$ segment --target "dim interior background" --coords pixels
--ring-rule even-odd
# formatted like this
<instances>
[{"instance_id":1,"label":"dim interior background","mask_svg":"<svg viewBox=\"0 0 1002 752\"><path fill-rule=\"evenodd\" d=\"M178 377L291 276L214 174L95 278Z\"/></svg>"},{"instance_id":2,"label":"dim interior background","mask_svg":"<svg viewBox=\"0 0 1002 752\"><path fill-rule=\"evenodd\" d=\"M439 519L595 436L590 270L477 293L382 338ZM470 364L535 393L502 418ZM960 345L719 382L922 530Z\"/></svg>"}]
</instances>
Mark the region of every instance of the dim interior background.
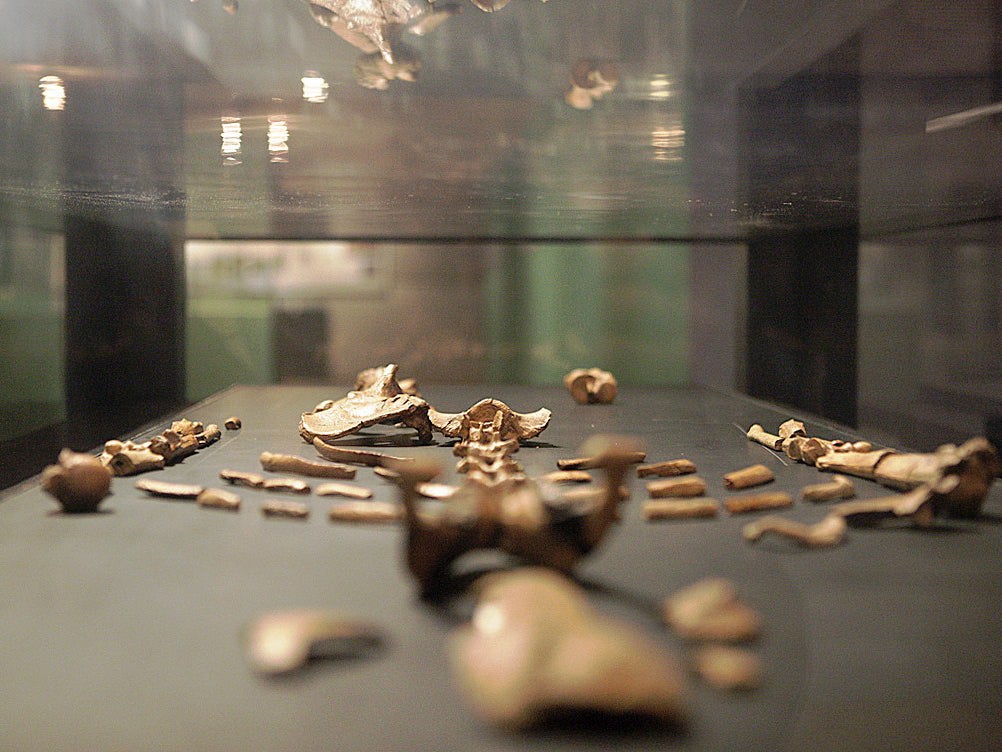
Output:
<instances>
[{"instance_id":1,"label":"dim interior background","mask_svg":"<svg viewBox=\"0 0 1002 752\"><path fill-rule=\"evenodd\" d=\"M612 370L624 385L683 387L691 383L738 391L844 422L881 441L924 449L987 431L997 438L1002 407L1002 236L1000 232L1002 10L996 1L850 2L515 0L491 15L470 5L425 35L401 33L397 59L421 61L416 81L371 79L379 64L318 23L303 0L241 1L234 13L215 0L92 0L71 4L7 0L0 35L0 418L5 486L38 471L65 444L82 450L235 383L327 383L345 387L360 369L394 361L422 383L557 383L570 368L596 365ZM615 66L616 88L599 98L571 102L572 73L579 64Z\"/></svg>"}]
</instances>

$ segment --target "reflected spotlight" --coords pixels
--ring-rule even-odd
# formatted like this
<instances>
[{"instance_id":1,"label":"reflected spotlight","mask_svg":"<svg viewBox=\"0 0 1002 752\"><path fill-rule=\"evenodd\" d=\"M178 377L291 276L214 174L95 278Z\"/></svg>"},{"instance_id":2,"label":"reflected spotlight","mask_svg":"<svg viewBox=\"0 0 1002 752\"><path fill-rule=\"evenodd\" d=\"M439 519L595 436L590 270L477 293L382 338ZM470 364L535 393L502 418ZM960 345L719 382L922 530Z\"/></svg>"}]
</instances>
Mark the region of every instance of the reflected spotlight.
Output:
<instances>
[{"instance_id":1,"label":"reflected spotlight","mask_svg":"<svg viewBox=\"0 0 1002 752\"><path fill-rule=\"evenodd\" d=\"M306 71L301 79L302 87L302 96L305 101L309 103L320 104L326 102L329 92L329 86L326 80L314 71Z\"/></svg>"},{"instance_id":2,"label":"reflected spotlight","mask_svg":"<svg viewBox=\"0 0 1002 752\"><path fill-rule=\"evenodd\" d=\"M275 114L268 117L268 126L267 137L270 159L271 163L284 163L288 161L289 145L289 131L286 116L282 114Z\"/></svg>"},{"instance_id":3,"label":"reflected spotlight","mask_svg":"<svg viewBox=\"0 0 1002 752\"><path fill-rule=\"evenodd\" d=\"M241 164L242 135L241 118L233 116L221 116L221 153L224 165L232 166Z\"/></svg>"},{"instance_id":4,"label":"reflected spotlight","mask_svg":"<svg viewBox=\"0 0 1002 752\"><path fill-rule=\"evenodd\" d=\"M66 94L63 79L53 75L49 75L41 78L38 85L42 93L43 106L46 110L55 111L61 111L65 109Z\"/></svg>"}]
</instances>

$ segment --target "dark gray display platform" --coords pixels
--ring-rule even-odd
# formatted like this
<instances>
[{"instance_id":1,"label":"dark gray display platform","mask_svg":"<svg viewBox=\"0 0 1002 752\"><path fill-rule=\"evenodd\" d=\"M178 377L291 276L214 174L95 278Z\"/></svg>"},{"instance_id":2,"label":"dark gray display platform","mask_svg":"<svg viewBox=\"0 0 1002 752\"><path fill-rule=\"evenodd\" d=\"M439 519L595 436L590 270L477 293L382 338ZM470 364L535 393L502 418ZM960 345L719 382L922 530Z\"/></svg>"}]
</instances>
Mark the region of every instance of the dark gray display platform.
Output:
<instances>
[{"instance_id":1,"label":"dark gray display platform","mask_svg":"<svg viewBox=\"0 0 1002 752\"><path fill-rule=\"evenodd\" d=\"M637 480L621 524L578 572L598 609L632 620L683 657L685 648L658 620L662 597L710 574L732 578L765 620L765 637L755 646L769 669L764 688L749 694L721 694L692 683L695 724L685 736L653 725L559 725L513 737L484 726L468 711L448 673L447 637L470 607L462 598L444 607L421 602L401 562L402 536L397 526L354 526L327 521L328 498L306 497L314 512L307 521L263 518L258 508L266 494L243 488L244 507L238 514L202 509L192 503L153 499L133 489L134 478L117 478L100 514L65 517L37 486L7 495L0 508L0 750L14 751L373 750L969 750L997 748L1002 719L1002 490L996 484L980 520L946 523L937 530L852 530L843 547L807 552L777 541L748 546L739 535L747 516L677 523L645 523L639 510L646 493ZM594 432L630 433L644 438L650 461L680 457L695 460L713 495L724 499L723 473L760 461L776 471L775 489L793 492L825 476L745 440L744 429L754 421L772 429L791 415L766 403L700 390L623 389L613 406L577 406L563 389L428 387L424 396L441 411L460 412L483 397L494 396L521 412L548 406L554 418L537 445L523 448L517 456L531 475L550 471ZM258 471L261 451L316 455L297 435L298 415L323 399L344 396L336 388L238 387L184 411L185 417L221 424L230 414L242 417L244 427L178 465L146 477L216 486L222 468ZM296 607L329 608L381 623L390 638L385 651L367 659L319 662L287 680L268 680L251 673L241 654L241 629L264 611ZM455 460L440 436L438 446L409 446L411 432L389 428L364 434L403 442L392 452L440 458L448 480ZM381 499L396 499L394 488L363 467L357 477ZM799 501L789 514L803 520L821 519L824 509ZM808 423L815 435L849 437L835 425ZM884 488L859 480L860 496L885 495ZM141 439L167 427L157 423Z\"/></svg>"}]
</instances>

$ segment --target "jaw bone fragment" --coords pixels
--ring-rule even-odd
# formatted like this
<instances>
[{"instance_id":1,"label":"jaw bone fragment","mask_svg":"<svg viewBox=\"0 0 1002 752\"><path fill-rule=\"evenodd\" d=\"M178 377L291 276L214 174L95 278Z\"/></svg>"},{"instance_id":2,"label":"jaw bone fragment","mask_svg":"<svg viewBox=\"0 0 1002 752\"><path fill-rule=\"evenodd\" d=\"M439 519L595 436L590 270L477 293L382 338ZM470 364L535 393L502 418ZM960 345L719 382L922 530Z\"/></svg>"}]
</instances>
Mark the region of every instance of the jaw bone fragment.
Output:
<instances>
[{"instance_id":1,"label":"jaw bone fragment","mask_svg":"<svg viewBox=\"0 0 1002 752\"><path fill-rule=\"evenodd\" d=\"M363 390L350 392L340 400L323 402L310 412L302 413L298 431L305 441L311 443L318 437L325 441L331 441L376 424L402 424L416 429L420 443L430 443L432 436L432 425L429 419L429 405L424 399L410 395L404 394L396 380L397 365L389 364L383 368L381 377L370 386Z\"/></svg>"},{"instance_id":2,"label":"jaw bone fragment","mask_svg":"<svg viewBox=\"0 0 1002 752\"><path fill-rule=\"evenodd\" d=\"M543 721L551 712L569 710L645 714L674 725L683 726L688 717L685 678L673 657L633 625L601 615L590 606L583 591L563 576L542 568L527 568L486 577L478 584L479 596L471 623L452 633L449 653L454 675L476 712L489 722L509 730L521 730Z\"/></svg>"}]
</instances>

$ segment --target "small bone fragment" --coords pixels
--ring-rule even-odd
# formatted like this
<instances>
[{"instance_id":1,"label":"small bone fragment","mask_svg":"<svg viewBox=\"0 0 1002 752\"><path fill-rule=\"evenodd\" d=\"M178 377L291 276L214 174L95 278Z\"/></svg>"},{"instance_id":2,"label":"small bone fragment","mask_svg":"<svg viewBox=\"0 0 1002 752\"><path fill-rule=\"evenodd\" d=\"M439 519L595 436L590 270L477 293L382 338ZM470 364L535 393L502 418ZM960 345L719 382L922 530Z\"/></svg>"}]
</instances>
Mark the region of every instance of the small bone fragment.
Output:
<instances>
[{"instance_id":1,"label":"small bone fragment","mask_svg":"<svg viewBox=\"0 0 1002 752\"><path fill-rule=\"evenodd\" d=\"M851 479L843 475L836 474L831 482L814 484L806 486L801 490L801 496L804 500L817 502L852 498L855 494L855 487Z\"/></svg>"},{"instance_id":2,"label":"small bone fragment","mask_svg":"<svg viewBox=\"0 0 1002 752\"><path fill-rule=\"evenodd\" d=\"M329 520L336 522L383 523L395 522L403 518L403 507L397 503L373 501L358 501L356 502L345 502L332 505L328 513Z\"/></svg>"},{"instance_id":3,"label":"small bone fragment","mask_svg":"<svg viewBox=\"0 0 1002 752\"><path fill-rule=\"evenodd\" d=\"M78 453L64 447L58 457L58 464L49 465L42 472L41 485L44 490L55 498L64 512L71 513L84 513L96 511L102 501L110 492L112 473L99 459L89 454Z\"/></svg>"},{"instance_id":4,"label":"small bone fragment","mask_svg":"<svg viewBox=\"0 0 1002 752\"><path fill-rule=\"evenodd\" d=\"M138 444L132 441L125 441L111 440L106 442L100 460L116 476L126 476L163 468L166 463L164 456L152 451L148 443Z\"/></svg>"},{"instance_id":5,"label":"small bone fragment","mask_svg":"<svg viewBox=\"0 0 1002 752\"><path fill-rule=\"evenodd\" d=\"M199 448L204 448L218 441L221 437L221 432L219 426L215 424L209 424L204 431L195 435Z\"/></svg>"},{"instance_id":6,"label":"small bone fragment","mask_svg":"<svg viewBox=\"0 0 1002 752\"><path fill-rule=\"evenodd\" d=\"M457 492L458 487L446 484L430 482L417 483L416 490L419 495L425 498L439 500L445 500L450 498Z\"/></svg>"},{"instance_id":7,"label":"small bone fragment","mask_svg":"<svg viewBox=\"0 0 1002 752\"><path fill-rule=\"evenodd\" d=\"M561 574L535 566L483 578L477 583L478 601L469 624L457 629L450 638L449 655L454 677L476 713L490 723L510 731L526 729L546 720L552 711L584 710L610 714L643 714L673 725L683 725L689 717L685 680L676 660L659 644L631 624L602 615L591 606L582 590Z\"/></svg>"},{"instance_id":8,"label":"small bone fragment","mask_svg":"<svg viewBox=\"0 0 1002 752\"><path fill-rule=\"evenodd\" d=\"M595 469L601 466L602 458L598 457L577 457L557 460L557 467L562 470L582 470ZM625 456L631 465L643 462L646 458L646 452L636 450L628 452Z\"/></svg>"},{"instance_id":9,"label":"small bone fragment","mask_svg":"<svg viewBox=\"0 0 1002 752\"><path fill-rule=\"evenodd\" d=\"M371 387L377 384L383 375L383 368L369 368L361 371L356 375L354 386L354 391L362 391ZM402 393L421 397L417 380L413 378L404 378L397 381Z\"/></svg>"},{"instance_id":10,"label":"small bone fragment","mask_svg":"<svg viewBox=\"0 0 1002 752\"><path fill-rule=\"evenodd\" d=\"M433 426L443 435L466 441L470 439L470 431L478 426L494 425L497 440L502 441L516 440L520 442L534 438L543 432L548 425L551 417L551 411L545 408L529 413L518 413L503 402L489 397L478 402L464 412L455 414L441 413L433 408L429 410L429 417Z\"/></svg>"},{"instance_id":11,"label":"small bone fragment","mask_svg":"<svg viewBox=\"0 0 1002 752\"><path fill-rule=\"evenodd\" d=\"M264 614L249 626L244 635L244 654L254 671L269 675L283 674L304 667L310 658L329 657L355 657L369 652L382 646L384 639L382 631L371 623L346 618L334 612L317 610L294 610Z\"/></svg>"},{"instance_id":12,"label":"small bone fragment","mask_svg":"<svg viewBox=\"0 0 1002 752\"><path fill-rule=\"evenodd\" d=\"M220 471L220 477L236 485L242 485L247 487L274 491L304 494L310 493L311 487L303 480L288 478L278 478L270 479L256 473L225 469Z\"/></svg>"},{"instance_id":13,"label":"small bone fragment","mask_svg":"<svg viewBox=\"0 0 1002 752\"><path fill-rule=\"evenodd\" d=\"M383 467L388 463L408 462L414 459L409 457L401 457L379 452L336 446L328 443L317 437L312 442L318 454L325 459L336 462L375 467Z\"/></svg>"},{"instance_id":14,"label":"small bone fragment","mask_svg":"<svg viewBox=\"0 0 1002 752\"><path fill-rule=\"evenodd\" d=\"M184 484L154 480L145 478L135 481L135 488L154 496L181 499L195 499L205 489L201 486L192 484Z\"/></svg>"},{"instance_id":15,"label":"small bone fragment","mask_svg":"<svg viewBox=\"0 0 1002 752\"><path fill-rule=\"evenodd\" d=\"M779 426L778 433L779 437L785 440L797 436L807 437L805 425L801 422L794 419L789 419Z\"/></svg>"},{"instance_id":16,"label":"small bone fragment","mask_svg":"<svg viewBox=\"0 0 1002 752\"><path fill-rule=\"evenodd\" d=\"M697 475L689 477L670 478L648 482L647 487L650 498L697 497L705 495L707 488L706 481Z\"/></svg>"},{"instance_id":17,"label":"small bone fragment","mask_svg":"<svg viewBox=\"0 0 1002 752\"><path fill-rule=\"evenodd\" d=\"M787 456L796 461L815 466L819 459L829 453L832 448L832 443L817 438L795 435L784 440L781 448Z\"/></svg>"},{"instance_id":18,"label":"small bone fragment","mask_svg":"<svg viewBox=\"0 0 1002 752\"><path fill-rule=\"evenodd\" d=\"M777 451L781 449L783 442L783 438L766 432L760 424L753 424L748 430L746 436L749 439Z\"/></svg>"},{"instance_id":19,"label":"small bone fragment","mask_svg":"<svg viewBox=\"0 0 1002 752\"><path fill-rule=\"evenodd\" d=\"M387 467L377 465L373 468L374 474L382 478L392 481L396 480L400 478L400 473Z\"/></svg>"},{"instance_id":20,"label":"small bone fragment","mask_svg":"<svg viewBox=\"0 0 1002 752\"><path fill-rule=\"evenodd\" d=\"M762 685L764 670L762 661L756 654L745 648L721 645L707 645L698 649L693 656L693 667L698 676L711 687L721 690L754 690Z\"/></svg>"},{"instance_id":21,"label":"small bone fragment","mask_svg":"<svg viewBox=\"0 0 1002 752\"><path fill-rule=\"evenodd\" d=\"M764 510L783 508L792 506L793 500L789 494L784 492L770 492L729 498L724 501L725 507L730 514L738 514Z\"/></svg>"},{"instance_id":22,"label":"small bone fragment","mask_svg":"<svg viewBox=\"0 0 1002 752\"><path fill-rule=\"evenodd\" d=\"M265 471L299 474L312 477L328 478L344 480L354 479L356 474L355 468L337 464L315 462L293 455L264 452L260 455L260 463Z\"/></svg>"},{"instance_id":23,"label":"small bone fragment","mask_svg":"<svg viewBox=\"0 0 1002 752\"><path fill-rule=\"evenodd\" d=\"M200 493L196 500L197 504L202 507L229 510L234 511L239 509L241 504L241 499L237 494L223 489L211 488L207 488Z\"/></svg>"},{"instance_id":24,"label":"small bone fragment","mask_svg":"<svg viewBox=\"0 0 1002 752\"><path fill-rule=\"evenodd\" d=\"M775 479L773 472L767 467L761 464L757 464L739 470L733 471L724 475L724 483L725 487L731 490L739 490L769 483Z\"/></svg>"},{"instance_id":25,"label":"small bone fragment","mask_svg":"<svg viewBox=\"0 0 1002 752\"><path fill-rule=\"evenodd\" d=\"M615 378L610 372L596 368L575 369L564 376L563 382L573 398L579 404L612 404L617 394L618 385Z\"/></svg>"},{"instance_id":26,"label":"small bone fragment","mask_svg":"<svg viewBox=\"0 0 1002 752\"><path fill-rule=\"evenodd\" d=\"M643 516L647 521L703 518L715 517L719 510L719 503L716 499L708 498L687 498L685 499L655 499L646 501L643 506Z\"/></svg>"},{"instance_id":27,"label":"small bone fragment","mask_svg":"<svg viewBox=\"0 0 1002 752\"><path fill-rule=\"evenodd\" d=\"M360 486L343 483L332 482L322 484L316 488L316 494L320 496L340 496L362 500L371 498L374 494L370 489Z\"/></svg>"},{"instance_id":28,"label":"small bone fragment","mask_svg":"<svg viewBox=\"0 0 1002 752\"><path fill-rule=\"evenodd\" d=\"M810 525L805 524L776 515L769 515L744 526L742 534L746 541L755 542L767 533L773 533L792 540L806 547L829 547L838 545L843 541L847 527L844 517L833 512L817 523Z\"/></svg>"},{"instance_id":29,"label":"small bone fragment","mask_svg":"<svg viewBox=\"0 0 1002 752\"><path fill-rule=\"evenodd\" d=\"M173 422L168 430L172 431L177 434L182 436L187 435L195 435L204 431L204 425L198 421L193 421L183 418Z\"/></svg>"},{"instance_id":30,"label":"small bone fragment","mask_svg":"<svg viewBox=\"0 0 1002 752\"><path fill-rule=\"evenodd\" d=\"M564 483L588 483L592 481L592 477L587 471L581 470L560 470L544 474L540 479L546 482L559 484Z\"/></svg>"},{"instance_id":31,"label":"small bone fragment","mask_svg":"<svg viewBox=\"0 0 1002 752\"><path fill-rule=\"evenodd\" d=\"M273 517L283 517L299 519L307 519L310 513L310 509L306 504L299 502L272 499L264 502L261 506L262 515Z\"/></svg>"},{"instance_id":32,"label":"small bone fragment","mask_svg":"<svg viewBox=\"0 0 1002 752\"><path fill-rule=\"evenodd\" d=\"M190 433L179 433L173 429L169 429L151 439L148 443L149 448L152 452L162 455L166 463L172 464L196 452L199 447L199 440L196 434Z\"/></svg>"},{"instance_id":33,"label":"small bone fragment","mask_svg":"<svg viewBox=\"0 0 1002 752\"><path fill-rule=\"evenodd\" d=\"M664 477L672 477L690 474L697 472L697 466L691 460L685 459L676 459L647 465L641 465L637 467L637 475L641 478L653 476Z\"/></svg>"},{"instance_id":34,"label":"small bone fragment","mask_svg":"<svg viewBox=\"0 0 1002 752\"><path fill-rule=\"evenodd\" d=\"M897 519L909 521L916 527L931 527L934 521L933 490L927 486L920 486L910 492L893 496L842 502L831 507L831 513L843 517L850 524L870 524L889 519Z\"/></svg>"},{"instance_id":35,"label":"small bone fragment","mask_svg":"<svg viewBox=\"0 0 1002 752\"><path fill-rule=\"evenodd\" d=\"M239 430L242 426L242 422L240 418L235 416L231 416L224 421L224 427L228 430Z\"/></svg>"},{"instance_id":36,"label":"small bone fragment","mask_svg":"<svg viewBox=\"0 0 1002 752\"><path fill-rule=\"evenodd\" d=\"M699 641L742 642L757 639L761 630L761 619L757 613L740 599L736 587L732 581L721 578L706 578L686 587L665 599L663 605L663 618L683 639Z\"/></svg>"}]
</instances>

